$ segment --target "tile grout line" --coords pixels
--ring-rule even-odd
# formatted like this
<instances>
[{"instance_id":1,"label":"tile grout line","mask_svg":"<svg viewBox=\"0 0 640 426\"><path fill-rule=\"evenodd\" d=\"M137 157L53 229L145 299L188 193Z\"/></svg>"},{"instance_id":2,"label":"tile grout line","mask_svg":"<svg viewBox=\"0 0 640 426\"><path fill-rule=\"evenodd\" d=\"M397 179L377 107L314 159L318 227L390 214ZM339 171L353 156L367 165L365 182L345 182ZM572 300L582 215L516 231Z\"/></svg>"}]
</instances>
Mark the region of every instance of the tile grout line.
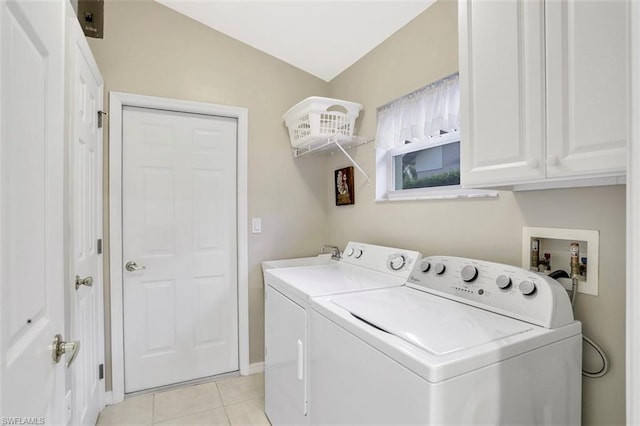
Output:
<instances>
[{"instance_id":1,"label":"tile grout line","mask_svg":"<svg viewBox=\"0 0 640 426\"><path fill-rule=\"evenodd\" d=\"M224 407L237 405L245 402L257 400L265 397L261 396L255 396L257 397L248 398L241 400L233 402L233 403L223 405L226 406Z\"/></svg>"},{"instance_id":2,"label":"tile grout line","mask_svg":"<svg viewBox=\"0 0 640 426\"><path fill-rule=\"evenodd\" d=\"M230 420L227 414L226 409L224 409L224 401L222 400L222 396L217 384L216 382L215 385L216 391L220 397L221 407L209 407L205 409L200 410L188 413L174 417L164 419L160 422L156 424L155 413L153 415L153 425L160 424L170 421L172 421L191 416L218 409L219 408L223 408L225 415L230 422ZM176 389L169 391L164 392L172 392L178 389ZM154 395L154 408L155 406L155 393ZM164 393L163 391L158 393Z\"/></svg>"},{"instance_id":3,"label":"tile grout line","mask_svg":"<svg viewBox=\"0 0 640 426\"><path fill-rule=\"evenodd\" d=\"M216 383L216 389L220 398L220 400L222 404L223 409L229 425L231 426L232 425L231 420L227 411L226 405L223 399L222 394L219 388L218 383Z\"/></svg>"},{"instance_id":4,"label":"tile grout line","mask_svg":"<svg viewBox=\"0 0 640 426\"><path fill-rule=\"evenodd\" d=\"M229 425L233 424L229 413L227 407L235 406L247 402L261 399L265 397L258 395L251 397L246 393L243 385L245 381L242 376L218 380L210 382L215 385L215 391L219 395L220 407L201 409L194 412L164 419L158 418L155 413L156 406L159 402L156 397L160 394L171 393L191 387L188 386L170 390L165 390L161 392L151 392L148 394L151 399L151 410L150 423L145 424L158 425L168 421L174 421L186 417L202 413L222 407L224 411L225 417ZM236 391L242 393L242 398L236 401L230 402L228 405L223 398L223 393L218 384L228 381L235 382L233 387L237 387ZM195 387L201 386L209 383L202 383L191 385ZM252 393L258 388L253 389L254 385L252 382L250 385ZM111 408L117 411L116 406L119 404L114 404ZM141 397L144 395L138 395Z\"/></svg>"},{"instance_id":5,"label":"tile grout line","mask_svg":"<svg viewBox=\"0 0 640 426\"><path fill-rule=\"evenodd\" d=\"M152 395L152 408L151 425L155 425L155 402L156 394L155 391Z\"/></svg>"}]
</instances>

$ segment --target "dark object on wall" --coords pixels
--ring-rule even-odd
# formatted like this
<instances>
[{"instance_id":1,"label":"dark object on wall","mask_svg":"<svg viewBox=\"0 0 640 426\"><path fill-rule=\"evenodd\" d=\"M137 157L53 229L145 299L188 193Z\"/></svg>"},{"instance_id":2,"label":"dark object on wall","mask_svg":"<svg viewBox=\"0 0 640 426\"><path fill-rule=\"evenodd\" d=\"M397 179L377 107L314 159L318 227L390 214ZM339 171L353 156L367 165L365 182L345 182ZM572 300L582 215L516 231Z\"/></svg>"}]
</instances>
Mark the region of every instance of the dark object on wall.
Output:
<instances>
[{"instance_id":1,"label":"dark object on wall","mask_svg":"<svg viewBox=\"0 0 640 426\"><path fill-rule=\"evenodd\" d=\"M78 0L77 16L85 36L95 38L103 38L104 10L104 0Z\"/></svg>"},{"instance_id":2,"label":"dark object on wall","mask_svg":"<svg viewBox=\"0 0 640 426\"><path fill-rule=\"evenodd\" d=\"M348 167L339 169L334 172L335 184L336 206L355 204L354 191L354 180L353 167Z\"/></svg>"}]
</instances>

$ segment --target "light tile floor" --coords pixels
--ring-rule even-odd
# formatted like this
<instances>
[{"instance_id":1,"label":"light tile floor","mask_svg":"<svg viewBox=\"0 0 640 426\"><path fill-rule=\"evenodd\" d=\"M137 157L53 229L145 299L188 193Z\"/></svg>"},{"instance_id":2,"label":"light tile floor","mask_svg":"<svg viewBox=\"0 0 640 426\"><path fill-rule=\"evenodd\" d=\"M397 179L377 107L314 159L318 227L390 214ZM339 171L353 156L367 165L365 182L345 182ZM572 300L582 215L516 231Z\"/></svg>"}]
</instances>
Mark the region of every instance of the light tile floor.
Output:
<instances>
[{"instance_id":1,"label":"light tile floor","mask_svg":"<svg viewBox=\"0 0 640 426\"><path fill-rule=\"evenodd\" d=\"M121 403L106 407L99 417L96 425L246 425L270 425L264 413L264 374L249 375L222 379L207 383L182 387L176 389L138 396L126 399Z\"/></svg>"}]
</instances>

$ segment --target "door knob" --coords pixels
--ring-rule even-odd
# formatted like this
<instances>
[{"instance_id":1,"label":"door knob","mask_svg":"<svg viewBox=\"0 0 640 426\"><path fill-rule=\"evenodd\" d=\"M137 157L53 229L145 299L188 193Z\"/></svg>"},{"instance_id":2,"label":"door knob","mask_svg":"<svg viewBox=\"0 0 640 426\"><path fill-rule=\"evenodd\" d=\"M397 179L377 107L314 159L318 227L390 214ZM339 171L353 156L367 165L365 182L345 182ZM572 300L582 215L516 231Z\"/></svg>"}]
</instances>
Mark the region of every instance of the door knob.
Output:
<instances>
[{"instance_id":1,"label":"door knob","mask_svg":"<svg viewBox=\"0 0 640 426\"><path fill-rule=\"evenodd\" d=\"M125 269L128 271L132 272L146 269L146 267L144 266L140 266L134 261L130 261L125 264Z\"/></svg>"},{"instance_id":2,"label":"door knob","mask_svg":"<svg viewBox=\"0 0 640 426\"><path fill-rule=\"evenodd\" d=\"M71 355L66 364L67 369L75 359L79 351L80 347L80 341L64 342L60 334L56 334L52 346L52 357L54 362L57 363L60 361L62 355L66 353L70 353Z\"/></svg>"},{"instance_id":3,"label":"door knob","mask_svg":"<svg viewBox=\"0 0 640 426\"><path fill-rule=\"evenodd\" d=\"M85 277L87 278L82 279L77 275L76 274L75 281L75 286L76 290L81 286L83 285L89 287L93 286L93 279L91 276Z\"/></svg>"}]
</instances>

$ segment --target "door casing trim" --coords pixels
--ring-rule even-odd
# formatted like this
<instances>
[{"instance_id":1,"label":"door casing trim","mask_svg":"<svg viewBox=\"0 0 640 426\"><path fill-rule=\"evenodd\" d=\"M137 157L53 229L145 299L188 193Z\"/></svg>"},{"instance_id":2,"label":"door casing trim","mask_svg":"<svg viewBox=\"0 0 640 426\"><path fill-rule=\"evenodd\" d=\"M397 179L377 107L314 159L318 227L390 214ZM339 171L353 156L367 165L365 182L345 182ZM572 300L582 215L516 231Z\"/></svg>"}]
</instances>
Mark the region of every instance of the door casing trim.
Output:
<instances>
[{"instance_id":1,"label":"door casing trim","mask_svg":"<svg viewBox=\"0 0 640 426\"><path fill-rule=\"evenodd\" d=\"M124 360L122 250L122 119L123 107L127 106L221 116L237 119L238 128L237 141L237 229L238 269L237 273L238 293L238 337L239 369L242 376L250 373L249 360L248 262L248 218L247 201L248 173L248 109L245 108L117 92L109 92L109 226L110 291L112 380L111 403L116 403L124 400Z\"/></svg>"},{"instance_id":2,"label":"door casing trim","mask_svg":"<svg viewBox=\"0 0 640 426\"><path fill-rule=\"evenodd\" d=\"M632 425L640 423L640 349L640 292L637 285L640 278L640 263L638 259L640 252L640 195L640 124L636 118L640 110L640 54L638 50L640 46L640 6L635 2L630 2L630 22L629 27L631 32L630 53L630 95L628 99L629 104L629 138L627 146L628 154L626 197L626 233L627 237L626 246L626 394L626 424Z\"/></svg>"}]
</instances>

